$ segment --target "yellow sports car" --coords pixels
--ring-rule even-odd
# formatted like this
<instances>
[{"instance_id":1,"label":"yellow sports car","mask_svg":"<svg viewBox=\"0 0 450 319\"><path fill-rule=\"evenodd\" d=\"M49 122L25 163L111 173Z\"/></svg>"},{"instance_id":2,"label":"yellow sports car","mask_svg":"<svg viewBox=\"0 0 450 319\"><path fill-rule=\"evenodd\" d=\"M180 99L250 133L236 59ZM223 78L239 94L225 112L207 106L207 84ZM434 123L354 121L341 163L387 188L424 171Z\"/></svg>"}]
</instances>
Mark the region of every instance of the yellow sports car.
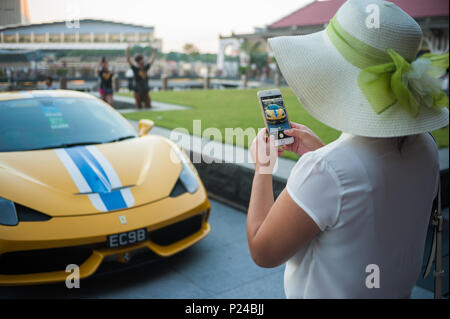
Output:
<instances>
[{"instance_id":1,"label":"yellow sports car","mask_svg":"<svg viewBox=\"0 0 450 319\"><path fill-rule=\"evenodd\" d=\"M267 108L265 112L266 116L266 119L268 123L274 125L278 125L284 123L287 119L285 110L283 110L280 106L275 104L270 104Z\"/></svg>"},{"instance_id":2,"label":"yellow sports car","mask_svg":"<svg viewBox=\"0 0 450 319\"><path fill-rule=\"evenodd\" d=\"M124 268L177 253L204 238L211 231L208 222L210 206L204 187L194 167L181 149L169 139L147 134L154 124L148 120L140 120L138 135L131 124L107 104L88 94L69 91L31 91L0 94L0 285L38 284L65 281L68 275L67 266L79 266L80 279L94 274Z\"/></svg>"}]
</instances>

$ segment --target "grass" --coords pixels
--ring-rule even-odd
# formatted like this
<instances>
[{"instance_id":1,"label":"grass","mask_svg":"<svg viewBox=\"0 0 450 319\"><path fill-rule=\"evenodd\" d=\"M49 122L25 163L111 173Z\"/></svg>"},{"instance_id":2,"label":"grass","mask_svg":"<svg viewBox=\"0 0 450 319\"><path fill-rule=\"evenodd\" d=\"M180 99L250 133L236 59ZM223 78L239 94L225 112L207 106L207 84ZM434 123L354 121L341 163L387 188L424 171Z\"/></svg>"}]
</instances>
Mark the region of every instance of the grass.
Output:
<instances>
[{"instance_id":1,"label":"grass","mask_svg":"<svg viewBox=\"0 0 450 319\"><path fill-rule=\"evenodd\" d=\"M123 115L130 120L139 120L145 118L153 120L157 126L164 127L170 129L185 128L193 135L193 120L201 120L202 132L207 128L218 128L222 135L209 137L222 142L248 147L250 142L246 137L242 142L238 139L230 140L225 140L225 128L255 129L264 127L261 111L256 98L257 89L248 90L204 90L151 92L152 100L168 103L189 106L189 110L154 112L141 111ZM330 143L339 137L340 133L316 120L303 109L294 93L288 88L283 88L282 92L287 108L289 119L309 127L326 143ZM449 147L449 130L448 126L433 133L440 147ZM296 155L287 153L286 158L297 159ZM130 93L122 95L132 96Z\"/></svg>"}]
</instances>

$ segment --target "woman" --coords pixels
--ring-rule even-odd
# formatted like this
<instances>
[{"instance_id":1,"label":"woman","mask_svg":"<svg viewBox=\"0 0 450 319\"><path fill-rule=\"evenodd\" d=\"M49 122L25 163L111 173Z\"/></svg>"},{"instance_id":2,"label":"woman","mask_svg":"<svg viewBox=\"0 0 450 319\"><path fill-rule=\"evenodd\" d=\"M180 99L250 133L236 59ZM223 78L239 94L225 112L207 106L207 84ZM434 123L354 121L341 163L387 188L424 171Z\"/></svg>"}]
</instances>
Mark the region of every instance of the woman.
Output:
<instances>
[{"instance_id":1,"label":"woman","mask_svg":"<svg viewBox=\"0 0 450 319\"><path fill-rule=\"evenodd\" d=\"M277 150L267 139L265 129L260 132L250 148L255 162L255 172L247 222L247 233L250 252L255 263L263 267L275 267L285 263L284 287L287 298L408 298L420 273L428 224L433 200L438 189L439 169L437 148L431 136L427 133L448 125L448 98L440 89L439 78L448 67L448 56L425 56L416 60L422 34L420 27L412 18L394 4L378 0L350 0L343 4L325 31L305 36L281 37L268 40L283 75L307 111L322 123L344 132L338 140L326 146L308 127L295 123L286 134L294 137L295 143ZM286 187L277 199L273 198L271 170L276 158L286 150L302 155L292 171ZM380 24L378 28L367 27L368 5L375 5L379 8Z\"/></svg>"},{"instance_id":2,"label":"woman","mask_svg":"<svg viewBox=\"0 0 450 319\"><path fill-rule=\"evenodd\" d=\"M100 62L97 68L97 73L100 79L100 84L99 93L102 99L103 100L112 106L113 106L113 90L112 79L114 74L110 69L109 71L108 62L105 57L103 57Z\"/></svg>"},{"instance_id":3,"label":"woman","mask_svg":"<svg viewBox=\"0 0 450 319\"><path fill-rule=\"evenodd\" d=\"M45 89L48 90L54 90L56 89L53 84L53 78L50 76L46 76L44 83L45 81Z\"/></svg>"}]
</instances>

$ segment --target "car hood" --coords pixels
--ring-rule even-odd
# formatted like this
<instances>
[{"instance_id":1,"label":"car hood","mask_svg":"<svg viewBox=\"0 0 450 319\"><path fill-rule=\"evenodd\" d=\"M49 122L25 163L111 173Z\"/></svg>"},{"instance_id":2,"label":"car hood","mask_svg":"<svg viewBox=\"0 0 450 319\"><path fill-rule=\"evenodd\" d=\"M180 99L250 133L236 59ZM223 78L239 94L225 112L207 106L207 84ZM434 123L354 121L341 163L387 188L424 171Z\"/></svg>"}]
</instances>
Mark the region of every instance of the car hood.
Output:
<instances>
[{"instance_id":1,"label":"car hood","mask_svg":"<svg viewBox=\"0 0 450 319\"><path fill-rule=\"evenodd\" d=\"M171 150L174 144L164 138L149 135L144 137L114 143L59 149L0 153L0 196L36 210L51 216L67 216L92 214L124 209L142 205L168 197L178 178L182 168L181 163L171 160Z\"/></svg>"}]
</instances>

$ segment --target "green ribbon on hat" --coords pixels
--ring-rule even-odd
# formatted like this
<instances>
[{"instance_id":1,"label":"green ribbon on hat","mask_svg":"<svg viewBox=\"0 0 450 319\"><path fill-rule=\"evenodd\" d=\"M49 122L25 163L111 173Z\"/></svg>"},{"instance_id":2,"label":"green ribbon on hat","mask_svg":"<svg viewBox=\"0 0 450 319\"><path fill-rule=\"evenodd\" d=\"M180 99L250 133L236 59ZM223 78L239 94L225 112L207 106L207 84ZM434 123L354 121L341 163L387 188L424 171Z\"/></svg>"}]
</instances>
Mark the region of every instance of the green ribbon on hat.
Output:
<instances>
[{"instance_id":1,"label":"green ribbon on hat","mask_svg":"<svg viewBox=\"0 0 450 319\"><path fill-rule=\"evenodd\" d=\"M380 114L398 102L404 108L415 118L419 113L419 104L436 109L448 107L449 103L447 94L441 90L441 81L438 79L444 75L449 65L449 54L438 55L434 54L424 54L416 60L410 63L392 49L387 49L386 52L370 46L351 35L340 26L335 16L330 22L326 31L332 43L340 53L348 62L362 70L358 76L358 84L375 113Z\"/></svg>"},{"instance_id":2,"label":"green ribbon on hat","mask_svg":"<svg viewBox=\"0 0 450 319\"><path fill-rule=\"evenodd\" d=\"M386 49L392 59L392 62L373 66L363 69L358 76L358 85L377 114L381 113L397 102L410 113L413 117L417 117L419 113L419 105L423 105L437 109L448 106L448 97L441 89L440 82L436 82L436 85L432 85L433 79L437 79L443 75L448 67L449 63L449 57L448 53L444 55L429 54L422 56L410 64L400 55L392 49ZM417 82L419 89L410 84L409 77L410 72L414 71L413 68L417 62L423 64L422 73L418 79L413 79Z\"/></svg>"}]
</instances>

